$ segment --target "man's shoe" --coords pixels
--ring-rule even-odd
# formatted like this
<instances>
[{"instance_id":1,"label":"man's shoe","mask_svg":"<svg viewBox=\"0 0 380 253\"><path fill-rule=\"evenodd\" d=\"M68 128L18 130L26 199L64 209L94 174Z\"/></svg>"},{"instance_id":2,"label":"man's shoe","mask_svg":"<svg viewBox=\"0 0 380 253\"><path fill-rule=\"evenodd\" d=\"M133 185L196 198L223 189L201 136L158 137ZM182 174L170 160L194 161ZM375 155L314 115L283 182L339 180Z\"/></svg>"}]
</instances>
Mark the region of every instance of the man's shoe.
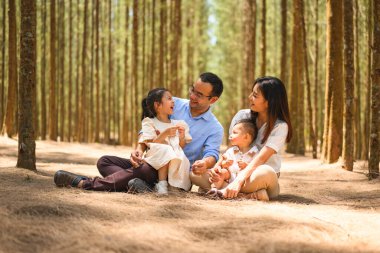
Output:
<instances>
[{"instance_id":1,"label":"man's shoe","mask_svg":"<svg viewBox=\"0 0 380 253\"><path fill-rule=\"evenodd\" d=\"M80 181L83 180L88 179L87 177L71 173L67 171L60 170L56 172L54 176L54 181L57 187L66 187L70 186L73 187L77 187Z\"/></svg>"},{"instance_id":2,"label":"man's shoe","mask_svg":"<svg viewBox=\"0 0 380 253\"><path fill-rule=\"evenodd\" d=\"M128 192L131 193L141 193L152 192L152 190L150 186L143 180L139 178L134 178L128 182Z\"/></svg>"}]
</instances>

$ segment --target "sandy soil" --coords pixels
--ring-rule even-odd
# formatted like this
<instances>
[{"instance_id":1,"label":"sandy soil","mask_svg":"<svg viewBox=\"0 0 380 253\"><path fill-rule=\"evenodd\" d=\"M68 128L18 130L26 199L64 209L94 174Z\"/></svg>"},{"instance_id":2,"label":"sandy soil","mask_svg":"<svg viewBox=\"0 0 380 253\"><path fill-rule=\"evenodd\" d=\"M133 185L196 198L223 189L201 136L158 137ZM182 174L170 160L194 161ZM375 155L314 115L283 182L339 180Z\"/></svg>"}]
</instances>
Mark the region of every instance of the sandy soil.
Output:
<instances>
[{"instance_id":1,"label":"sandy soil","mask_svg":"<svg viewBox=\"0 0 380 253\"><path fill-rule=\"evenodd\" d=\"M15 167L17 159L17 141L0 136L0 252L263 252L380 252L380 179L368 181L366 175L366 165L362 162L356 162L354 172L343 171L338 164L328 165L321 164L319 160L285 154L280 180L281 194L278 199L267 203L250 200L210 200L198 195L195 191L188 193L175 192L168 197L157 197L153 194L134 195L125 193L91 192L74 189L54 187L53 175L56 170L63 169L91 176L98 175L95 164L99 157L106 154L128 157L132 148L97 144L73 144L44 141L37 142L37 173Z\"/></svg>"}]
</instances>

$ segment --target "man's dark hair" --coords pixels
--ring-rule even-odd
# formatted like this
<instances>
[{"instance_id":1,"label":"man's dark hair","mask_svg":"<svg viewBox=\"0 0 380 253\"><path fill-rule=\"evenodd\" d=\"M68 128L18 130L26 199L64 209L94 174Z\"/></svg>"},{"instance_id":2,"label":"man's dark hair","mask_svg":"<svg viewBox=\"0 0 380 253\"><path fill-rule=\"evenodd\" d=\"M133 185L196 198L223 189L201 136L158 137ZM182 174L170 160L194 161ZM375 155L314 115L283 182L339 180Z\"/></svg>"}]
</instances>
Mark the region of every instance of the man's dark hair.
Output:
<instances>
[{"instance_id":1,"label":"man's dark hair","mask_svg":"<svg viewBox=\"0 0 380 253\"><path fill-rule=\"evenodd\" d=\"M213 96L220 97L223 91L223 83L222 81L217 75L210 72L204 72L206 73L202 73L199 77L203 83L209 83L212 85L212 89L211 96Z\"/></svg>"}]
</instances>

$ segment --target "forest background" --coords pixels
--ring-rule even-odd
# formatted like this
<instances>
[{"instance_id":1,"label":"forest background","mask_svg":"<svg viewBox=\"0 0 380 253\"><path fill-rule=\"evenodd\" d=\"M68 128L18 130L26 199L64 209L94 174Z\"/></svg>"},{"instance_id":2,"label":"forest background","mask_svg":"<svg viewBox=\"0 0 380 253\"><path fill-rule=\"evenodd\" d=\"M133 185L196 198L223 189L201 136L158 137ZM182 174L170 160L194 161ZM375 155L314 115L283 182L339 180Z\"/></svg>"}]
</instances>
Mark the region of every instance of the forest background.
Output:
<instances>
[{"instance_id":1,"label":"forest background","mask_svg":"<svg viewBox=\"0 0 380 253\"><path fill-rule=\"evenodd\" d=\"M307 150L312 151L314 158L319 157L328 162L335 162L343 155L345 169L351 170L354 159L370 160L369 177L378 177L379 150L378 115L379 72L378 25L378 1L366 0L344 1L301 1L271 0L211 1L151 0L115 1L84 0L72 1L55 0L21 1L2 1L0 15L1 24L0 117L3 135L23 137L24 149L33 149L25 139L36 139L60 141L99 142L109 144L135 145L140 124L141 101L149 89L160 86L169 88L175 96L188 97L188 88L202 72L212 71L224 80L225 92L212 110L225 128L225 144L230 120L237 111L248 106L247 98L254 79L260 76L269 75L280 77L287 86L292 120L295 130L293 139L287 148L287 152L304 155ZM28 121L19 122L19 115L26 115L20 108L29 108L32 114L28 119L34 126L26 126ZM21 54L34 51L31 65ZM32 99L20 98L29 80L30 88L24 95ZM20 134L21 125L30 133Z\"/></svg>"}]
</instances>

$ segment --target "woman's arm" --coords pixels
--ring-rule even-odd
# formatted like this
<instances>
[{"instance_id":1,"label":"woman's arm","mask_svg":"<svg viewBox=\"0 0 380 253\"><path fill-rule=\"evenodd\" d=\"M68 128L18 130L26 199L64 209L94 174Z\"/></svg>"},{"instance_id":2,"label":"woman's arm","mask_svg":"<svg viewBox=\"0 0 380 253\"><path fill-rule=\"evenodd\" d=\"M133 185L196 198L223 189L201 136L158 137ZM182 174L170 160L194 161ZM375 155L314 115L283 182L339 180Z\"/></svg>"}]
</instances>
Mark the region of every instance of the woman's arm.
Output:
<instances>
[{"instance_id":1,"label":"woman's arm","mask_svg":"<svg viewBox=\"0 0 380 253\"><path fill-rule=\"evenodd\" d=\"M270 147L264 146L260 151L258 155L249 163L245 169L241 170L235 180L230 184L223 190L223 196L226 198L235 198L238 194L241 188L244 183L251 175L256 168L261 165L265 164L270 157L274 154L276 153L276 151Z\"/></svg>"}]
</instances>

